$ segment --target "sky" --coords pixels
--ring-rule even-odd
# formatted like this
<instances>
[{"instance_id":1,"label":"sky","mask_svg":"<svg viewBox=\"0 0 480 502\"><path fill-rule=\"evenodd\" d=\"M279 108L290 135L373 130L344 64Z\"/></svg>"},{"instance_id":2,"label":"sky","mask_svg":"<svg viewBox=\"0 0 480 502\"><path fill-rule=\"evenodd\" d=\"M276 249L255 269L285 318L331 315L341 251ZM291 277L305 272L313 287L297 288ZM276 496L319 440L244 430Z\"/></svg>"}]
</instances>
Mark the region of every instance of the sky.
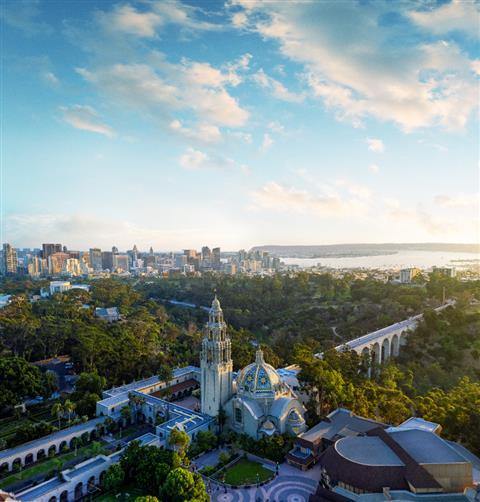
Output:
<instances>
[{"instance_id":1,"label":"sky","mask_svg":"<svg viewBox=\"0 0 480 502\"><path fill-rule=\"evenodd\" d=\"M377 0L302 2L239 0L193 2L149 0L130 1L4 0L1 7L2 39L1 190L1 240L17 247L38 247L43 242L60 242L72 249L110 247L164 250L199 247L205 244L231 250L266 244L308 244L407 242L479 242L479 3L467 0L395 2Z\"/></svg>"}]
</instances>

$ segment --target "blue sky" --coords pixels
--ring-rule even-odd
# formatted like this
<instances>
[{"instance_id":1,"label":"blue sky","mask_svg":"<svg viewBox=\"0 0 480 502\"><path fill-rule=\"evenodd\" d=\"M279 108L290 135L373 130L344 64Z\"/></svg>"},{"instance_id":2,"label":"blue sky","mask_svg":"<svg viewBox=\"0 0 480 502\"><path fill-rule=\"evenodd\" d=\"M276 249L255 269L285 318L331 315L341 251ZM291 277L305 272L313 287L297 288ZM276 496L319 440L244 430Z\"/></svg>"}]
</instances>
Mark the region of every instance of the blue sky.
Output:
<instances>
[{"instance_id":1,"label":"blue sky","mask_svg":"<svg viewBox=\"0 0 480 502\"><path fill-rule=\"evenodd\" d=\"M7 0L2 7L3 42L2 239L22 248L56 240L73 248L104 247L177 249L217 244L228 250L263 244L321 244L355 242L478 242L479 236L478 79L480 71L478 48L479 4L467 1L435 2L271 2L232 0L225 2L105 1Z\"/></svg>"}]
</instances>

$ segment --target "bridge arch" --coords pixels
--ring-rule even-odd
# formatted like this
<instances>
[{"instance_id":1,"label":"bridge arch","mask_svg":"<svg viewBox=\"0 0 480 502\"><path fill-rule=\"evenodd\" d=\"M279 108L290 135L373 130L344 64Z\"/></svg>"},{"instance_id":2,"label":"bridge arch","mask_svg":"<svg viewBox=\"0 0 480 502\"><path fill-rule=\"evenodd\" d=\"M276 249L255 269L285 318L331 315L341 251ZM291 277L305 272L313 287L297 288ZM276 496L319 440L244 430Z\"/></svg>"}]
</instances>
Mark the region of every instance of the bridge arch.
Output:
<instances>
[{"instance_id":1,"label":"bridge arch","mask_svg":"<svg viewBox=\"0 0 480 502\"><path fill-rule=\"evenodd\" d=\"M384 338L382 342L381 349L381 363L385 363L390 357L390 342L388 338Z\"/></svg>"},{"instance_id":2,"label":"bridge arch","mask_svg":"<svg viewBox=\"0 0 480 502\"><path fill-rule=\"evenodd\" d=\"M394 334L391 340L391 356L396 357L398 357L399 353L400 342L399 335L395 334Z\"/></svg>"},{"instance_id":3,"label":"bridge arch","mask_svg":"<svg viewBox=\"0 0 480 502\"><path fill-rule=\"evenodd\" d=\"M372 364L377 366L381 364L381 348L378 342L376 342L376 343L372 345L371 350L372 360Z\"/></svg>"},{"instance_id":4,"label":"bridge arch","mask_svg":"<svg viewBox=\"0 0 480 502\"><path fill-rule=\"evenodd\" d=\"M68 502L68 490L65 490L61 493L60 498L60 502Z\"/></svg>"}]
</instances>

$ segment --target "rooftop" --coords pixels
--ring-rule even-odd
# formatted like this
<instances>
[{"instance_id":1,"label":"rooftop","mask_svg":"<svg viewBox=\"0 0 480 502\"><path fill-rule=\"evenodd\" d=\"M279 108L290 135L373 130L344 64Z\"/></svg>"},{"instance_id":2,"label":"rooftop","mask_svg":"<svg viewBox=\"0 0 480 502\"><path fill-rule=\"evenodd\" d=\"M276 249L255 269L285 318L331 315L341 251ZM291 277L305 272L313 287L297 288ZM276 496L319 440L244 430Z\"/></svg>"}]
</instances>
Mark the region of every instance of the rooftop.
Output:
<instances>
[{"instance_id":1,"label":"rooftop","mask_svg":"<svg viewBox=\"0 0 480 502\"><path fill-rule=\"evenodd\" d=\"M398 457L379 437L373 436L360 436L356 437L348 437L341 439L335 443L335 447L340 455L349 460L358 464L373 466L404 466L404 464Z\"/></svg>"},{"instance_id":2,"label":"rooftop","mask_svg":"<svg viewBox=\"0 0 480 502\"><path fill-rule=\"evenodd\" d=\"M97 423L102 423L105 419L105 417L99 417L80 424L69 427L40 438L9 449L0 451L0 460L4 458L8 458L15 455L18 455L28 450L42 447L47 443L54 440L69 436L69 435L92 429Z\"/></svg>"},{"instance_id":3,"label":"rooftop","mask_svg":"<svg viewBox=\"0 0 480 502\"><path fill-rule=\"evenodd\" d=\"M386 431L393 439L397 443L419 464L464 463L468 461L463 457L444 440L435 434L425 430L415 429L387 429Z\"/></svg>"},{"instance_id":4,"label":"rooftop","mask_svg":"<svg viewBox=\"0 0 480 502\"><path fill-rule=\"evenodd\" d=\"M357 416L347 409L338 408L327 416L327 419L322 421L304 433L300 437L304 440L314 442L322 438L331 439L338 435L343 436L349 436L356 433L359 434L383 425L376 421Z\"/></svg>"}]
</instances>

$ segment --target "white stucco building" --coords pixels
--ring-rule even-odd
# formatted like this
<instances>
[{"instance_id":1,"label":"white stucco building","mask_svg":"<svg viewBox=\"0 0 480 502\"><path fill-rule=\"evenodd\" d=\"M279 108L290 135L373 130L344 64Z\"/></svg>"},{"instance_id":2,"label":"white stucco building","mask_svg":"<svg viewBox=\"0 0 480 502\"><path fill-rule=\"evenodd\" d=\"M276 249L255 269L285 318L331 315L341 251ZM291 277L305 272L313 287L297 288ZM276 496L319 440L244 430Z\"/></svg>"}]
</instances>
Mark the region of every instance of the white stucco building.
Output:
<instances>
[{"instance_id":1,"label":"white stucco building","mask_svg":"<svg viewBox=\"0 0 480 502\"><path fill-rule=\"evenodd\" d=\"M256 439L265 436L271 436L277 433L288 433L296 435L306 430L306 425L303 417L305 409L290 386L284 381L273 367L265 362L262 351L258 349L255 361L240 371L236 381L233 381L232 371L233 365L231 358L231 343L227 333L220 303L216 297L213 301L202 346L201 363L201 380L202 412L211 416L217 416L221 408L225 411L227 418L227 426L237 432L246 434Z\"/></svg>"}]
</instances>

